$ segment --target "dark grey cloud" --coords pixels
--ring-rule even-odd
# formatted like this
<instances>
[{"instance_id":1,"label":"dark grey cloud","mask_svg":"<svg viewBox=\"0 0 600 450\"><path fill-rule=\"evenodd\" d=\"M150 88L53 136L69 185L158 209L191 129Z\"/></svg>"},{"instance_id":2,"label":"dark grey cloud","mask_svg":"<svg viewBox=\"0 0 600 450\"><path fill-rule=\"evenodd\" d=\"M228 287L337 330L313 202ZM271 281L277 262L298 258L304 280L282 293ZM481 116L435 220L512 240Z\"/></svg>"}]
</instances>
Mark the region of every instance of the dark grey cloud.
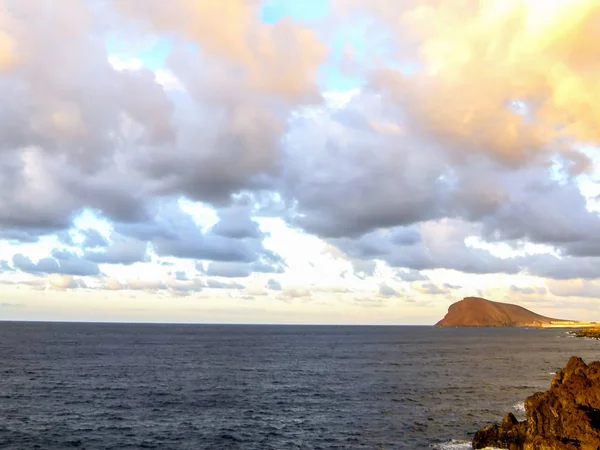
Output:
<instances>
[{"instance_id":1,"label":"dark grey cloud","mask_svg":"<svg viewBox=\"0 0 600 450\"><path fill-rule=\"evenodd\" d=\"M600 283L597 279L593 281L589 280L570 280L566 282L562 281L552 281L547 283L550 293L553 295L561 297L572 297L595 298L600 298Z\"/></svg>"},{"instance_id":2,"label":"dark grey cloud","mask_svg":"<svg viewBox=\"0 0 600 450\"><path fill-rule=\"evenodd\" d=\"M212 262L208 264L206 271L206 275L211 276L223 277L232 278L242 278L250 276L251 272L248 264L241 263L223 262Z\"/></svg>"},{"instance_id":3,"label":"dark grey cloud","mask_svg":"<svg viewBox=\"0 0 600 450\"><path fill-rule=\"evenodd\" d=\"M185 271L175 271L172 275L176 280L181 281L187 281L188 279L188 277Z\"/></svg>"},{"instance_id":4,"label":"dark grey cloud","mask_svg":"<svg viewBox=\"0 0 600 450\"><path fill-rule=\"evenodd\" d=\"M86 208L100 211L110 219L131 220L141 216L147 183L137 175L137 170L123 170L128 164L122 157L132 150L131 141L153 145L170 134L169 102L149 71L116 71L109 65L104 39L97 34L102 17L90 13L87 2L74 2L67 9L52 12L43 8L33 8L26 3L9 0L8 13L10 26L6 31L11 36L18 36L18 50L30 56L4 69L0 81L0 93L4 101L4 114L0 119L0 149L3 153L0 169L0 228L26 230L39 235L69 228L75 216ZM136 131L134 136L123 127L122 118L130 120ZM65 23L78 24L67 33L61 32ZM38 27L31 24L44 22L48 27ZM61 67L60 75L52 68Z\"/></svg>"},{"instance_id":5,"label":"dark grey cloud","mask_svg":"<svg viewBox=\"0 0 600 450\"><path fill-rule=\"evenodd\" d=\"M205 233L189 214L183 211L175 201L166 201L155 205L155 213L150 221L137 223L115 224L116 231L123 235L140 240L148 240L157 254L162 257L168 256L182 258L227 262L242 262L249 263L254 262L269 253L263 246L261 238L248 238L238 239L215 234L210 230Z\"/></svg>"},{"instance_id":6,"label":"dark grey cloud","mask_svg":"<svg viewBox=\"0 0 600 450\"><path fill-rule=\"evenodd\" d=\"M266 288L272 290L278 290L278 291L282 290L282 287L280 282L274 279L269 279L266 284Z\"/></svg>"},{"instance_id":7,"label":"dark grey cloud","mask_svg":"<svg viewBox=\"0 0 600 450\"><path fill-rule=\"evenodd\" d=\"M362 279L375 275L376 266L376 262L372 260L354 259L351 261L355 276Z\"/></svg>"},{"instance_id":8,"label":"dark grey cloud","mask_svg":"<svg viewBox=\"0 0 600 450\"><path fill-rule=\"evenodd\" d=\"M343 250L347 255L358 260L365 260L369 261L373 258L383 260L391 266L416 271L440 268L456 270L469 273L519 273L525 261L517 258L504 259L493 256L489 251L477 248L469 247L465 244L465 239L472 234L477 235L477 229L470 224L459 221L446 221L442 222L428 223L421 226L421 240L411 245L395 245L392 241L394 229L374 231L357 239L347 238L335 239L334 244ZM408 273L409 279L412 273ZM376 242L377 246L372 245Z\"/></svg>"},{"instance_id":9,"label":"dark grey cloud","mask_svg":"<svg viewBox=\"0 0 600 450\"><path fill-rule=\"evenodd\" d=\"M111 243L98 250L88 250L84 252L84 258L99 264L117 264L130 265L139 262L146 262L150 260L147 251L148 247L148 243L120 236L113 234L111 238Z\"/></svg>"},{"instance_id":10,"label":"dark grey cloud","mask_svg":"<svg viewBox=\"0 0 600 450\"><path fill-rule=\"evenodd\" d=\"M390 241L395 245L403 246L404 245L413 245L418 243L421 239L420 233L417 230L408 228L400 228L393 231L390 237Z\"/></svg>"},{"instance_id":11,"label":"dark grey cloud","mask_svg":"<svg viewBox=\"0 0 600 450\"><path fill-rule=\"evenodd\" d=\"M211 231L216 235L228 238L239 239L251 238L252 239L261 239L263 235L257 222L251 218L252 210L252 205L242 204L219 210L219 221L212 227ZM252 200L247 200L246 203L250 202Z\"/></svg>"},{"instance_id":12,"label":"dark grey cloud","mask_svg":"<svg viewBox=\"0 0 600 450\"><path fill-rule=\"evenodd\" d=\"M284 259L280 255L269 249L263 248L262 252L258 256L257 260L250 264L250 269L252 272L265 273L271 273L276 274L285 272L287 265Z\"/></svg>"},{"instance_id":13,"label":"dark grey cloud","mask_svg":"<svg viewBox=\"0 0 600 450\"><path fill-rule=\"evenodd\" d=\"M217 276L233 278L240 277L247 277L254 273L284 273L286 265L279 255L277 255L265 249L263 253L257 261L251 263L237 262L225 262L215 261L208 264L206 269L203 273L210 276Z\"/></svg>"},{"instance_id":14,"label":"dark grey cloud","mask_svg":"<svg viewBox=\"0 0 600 450\"><path fill-rule=\"evenodd\" d=\"M326 238L356 237L375 229L411 224L438 217L448 185L439 177L446 172L447 160L440 150L431 145L427 148L406 134L380 132L378 125L402 122L396 113L385 105L385 99L365 90L355 97L345 106L347 114L352 116L352 123L332 119L331 115L337 108L315 111L309 118L300 118L292 124L285 156L285 175L282 188L284 198L299 214L288 219L309 232ZM362 125L356 126L359 119Z\"/></svg>"},{"instance_id":15,"label":"dark grey cloud","mask_svg":"<svg viewBox=\"0 0 600 450\"><path fill-rule=\"evenodd\" d=\"M180 279L176 277L174 281L167 282L167 288L171 294L179 296L186 296L190 295L194 293L201 292L207 285L202 280L198 279Z\"/></svg>"},{"instance_id":16,"label":"dark grey cloud","mask_svg":"<svg viewBox=\"0 0 600 450\"><path fill-rule=\"evenodd\" d=\"M121 33L134 40L143 38L148 30L138 25L137 14L130 15L115 7L123 2L79 2L57 11L32 7L26 2L8 0L5 32L18 43L17 50L28 55L17 62L7 58L0 80L4 114L0 118L0 151L4 152L0 165L0 235L20 233L16 239L30 241L40 235L63 231L71 227L76 216L87 209L116 222L144 222L156 197L185 195L192 199L226 206L240 191L267 188L279 168L280 144L288 113L299 102L318 98L311 76L301 77L310 89L298 86L298 91L312 94L291 96L286 89L272 89L283 84L283 78L272 79L277 64L267 70L259 64L252 71L261 68L261 76L273 80L260 88L246 77L247 73L217 53L189 52L190 43L184 33L173 44L166 65L184 87L184 92L167 91L157 83L154 73L146 69L117 70L110 64L105 43L109 35ZM250 220L234 224L235 212L223 220L213 234L229 238L258 237L258 230ZM300 65L321 59L322 50L315 42L314 55ZM285 33L297 33L292 23L280 29ZM67 34L62 31L65 23L76 24ZM245 45L245 39L239 36L231 45ZM306 43L304 34L300 41L292 37L289 42ZM265 86L272 101L264 102ZM34 23L46 23L48 27L37 27ZM260 38L276 39L269 33ZM290 74L297 82L299 74Z\"/></svg>"},{"instance_id":17,"label":"dark grey cloud","mask_svg":"<svg viewBox=\"0 0 600 450\"><path fill-rule=\"evenodd\" d=\"M510 290L516 293L524 294L527 295L531 295L536 293L536 289L535 289L531 287L521 287L514 285L510 285Z\"/></svg>"},{"instance_id":18,"label":"dark grey cloud","mask_svg":"<svg viewBox=\"0 0 600 450\"><path fill-rule=\"evenodd\" d=\"M90 276L100 275L100 270L98 265L93 262L83 259L76 255L67 251L61 250L54 250L51 257L42 258L36 264L28 257L22 254L18 253L14 255L12 261L15 268L27 273L38 274L50 274L54 273L67 275Z\"/></svg>"},{"instance_id":19,"label":"dark grey cloud","mask_svg":"<svg viewBox=\"0 0 600 450\"><path fill-rule=\"evenodd\" d=\"M525 269L526 273L536 276L561 280L575 279L580 278L588 280L592 280L598 278L600 273L600 257L559 257L549 254L539 254L537 255L531 255L526 258L526 264Z\"/></svg>"},{"instance_id":20,"label":"dark grey cloud","mask_svg":"<svg viewBox=\"0 0 600 450\"><path fill-rule=\"evenodd\" d=\"M396 271L396 277L403 281L409 282L420 281L424 281L429 279L428 277L417 270L409 269L401 269Z\"/></svg>"},{"instance_id":21,"label":"dark grey cloud","mask_svg":"<svg viewBox=\"0 0 600 450\"><path fill-rule=\"evenodd\" d=\"M426 135L413 133L404 110L395 100L364 88L340 112L336 107L312 110L307 116L298 118L291 131L286 150L286 173L282 189L285 204L292 212L286 217L289 222L328 239L335 244L344 239L360 241L360 251L348 253L350 257L364 259L381 258L395 266L401 266L405 261L410 268L450 268L477 273L518 273L520 269L517 259L505 262L473 249L466 260L438 261L419 251L421 236L418 224L448 218L472 223L477 229L474 234L490 242L528 242L551 245L570 256L597 256L600 249L600 218L597 213L589 210L575 178L569 168L573 160L549 151L515 166L502 164L485 152L466 154L442 147L438 141L428 139ZM390 242L394 247L406 246L405 255L386 249ZM387 233L399 233L392 240Z\"/></svg>"},{"instance_id":22,"label":"dark grey cloud","mask_svg":"<svg viewBox=\"0 0 600 450\"><path fill-rule=\"evenodd\" d=\"M387 285L387 284L384 283L379 286L379 294L386 297L397 296L398 292L394 289Z\"/></svg>"},{"instance_id":23,"label":"dark grey cloud","mask_svg":"<svg viewBox=\"0 0 600 450\"><path fill-rule=\"evenodd\" d=\"M7 0L5 30L27 57L12 61L9 54L0 73L0 153L0 239L36 243L41 235L56 234L62 244L73 246L72 223L84 211L107 219L125 239L108 241L96 230L84 230L83 257L45 258L35 263L20 254L19 269L36 273L93 273L98 263L127 264L147 260L147 247L160 256L236 264L239 273L282 273L286 263L262 245L265 237L252 214L256 209L324 238L345 251L358 277L373 276L377 260L412 271L442 268L472 273L526 273L558 279L597 277L600 254L600 216L588 208L576 178L589 163L578 151L540 147L540 142L522 137L526 121L519 120L518 138L498 139L498 123L468 119L469 133L453 133L445 127L460 115L437 115L442 106L428 89L405 89L412 83L392 71L374 71L365 87L345 103L320 105L311 79L319 51L312 47L310 65L300 58L294 63L254 61L250 71L229 52L191 52L188 37L176 23L169 23L168 32L177 36L165 64L185 89L177 92L163 89L148 69L114 70L104 44L115 23L126 36L142 38L138 13L152 30L163 18L155 8L171 16L173 9L131 4L135 12L115 9L115 2L78 2L59 10L32 7L27 1ZM472 235L489 242L535 243L553 246L561 256L533 255L504 259L464 243ZM208 231L197 225L173 200L181 196L218 207L218 222ZM228 46L247 45L239 35L232 35ZM215 45L211 33L202 38ZM64 33L63 24L77 24ZM281 68L292 78L280 77ZM300 66L310 71L289 71Z\"/></svg>"},{"instance_id":24,"label":"dark grey cloud","mask_svg":"<svg viewBox=\"0 0 600 450\"><path fill-rule=\"evenodd\" d=\"M109 243L107 239L95 229L85 229L80 231L84 236L84 240L81 246L82 248L91 249L108 247Z\"/></svg>"},{"instance_id":25,"label":"dark grey cloud","mask_svg":"<svg viewBox=\"0 0 600 450\"><path fill-rule=\"evenodd\" d=\"M482 235L489 240L512 240L521 239L531 242L552 245L561 249L567 254L582 256L600 256L598 242L600 238L600 218L598 214L587 209L586 201L576 184L576 180L558 181L553 180L549 172L540 168L534 168L527 170L523 169L516 173L502 174L486 173L488 182L499 191L495 198L503 200L492 213L480 218L483 224ZM589 243L585 251L585 242Z\"/></svg>"},{"instance_id":26,"label":"dark grey cloud","mask_svg":"<svg viewBox=\"0 0 600 450\"><path fill-rule=\"evenodd\" d=\"M69 246L75 246L76 244L70 231L71 230L62 230L55 233L57 239L58 239L59 243ZM35 234L37 235L39 240L39 234Z\"/></svg>"},{"instance_id":27,"label":"dark grey cloud","mask_svg":"<svg viewBox=\"0 0 600 450\"><path fill-rule=\"evenodd\" d=\"M15 229L8 227L4 228L0 227L0 240L13 241L23 243L34 243L38 242L40 236L48 233L50 231L43 229L35 229L29 230L19 229Z\"/></svg>"},{"instance_id":28,"label":"dark grey cloud","mask_svg":"<svg viewBox=\"0 0 600 450\"><path fill-rule=\"evenodd\" d=\"M263 242L265 236L258 228L258 224L250 218L251 209L240 204L220 211L221 218L217 224L207 231L203 231L190 215L182 210L174 200L155 204L155 213L150 221L138 223L116 224L114 229L138 243L136 248L141 251L134 255L142 256L140 243L145 240L149 241L156 254L162 257L174 257L210 261L206 267L202 261L196 261L196 269L201 273L213 276L236 277L247 277L252 273L281 273L285 271L286 263L278 254L264 247ZM244 226L237 228L233 225L239 222ZM219 234L214 233L216 228ZM224 225L219 228L219 223ZM110 248L104 251L110 252Z\"/></svg>"}]
</instances>

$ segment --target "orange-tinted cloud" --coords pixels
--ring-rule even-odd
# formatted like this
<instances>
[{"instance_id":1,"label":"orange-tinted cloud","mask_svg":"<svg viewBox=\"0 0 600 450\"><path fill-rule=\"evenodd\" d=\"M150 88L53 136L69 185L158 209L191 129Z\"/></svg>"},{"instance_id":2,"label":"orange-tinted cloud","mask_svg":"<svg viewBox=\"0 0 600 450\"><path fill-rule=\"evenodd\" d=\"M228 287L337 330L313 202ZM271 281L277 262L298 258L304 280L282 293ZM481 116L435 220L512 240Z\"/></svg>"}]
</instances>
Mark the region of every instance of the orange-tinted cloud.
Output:
<instances>
[{"instance_id":1,"label":"orange-tinted cloud","mask_svg":"<svg viewBox=\"0 0 600 450\"><path fill-rule=\"evenodd\" d=\"M267 24L260 21L260 2L255 0L176 0L167 2L161 1L114 0L119 10L143 21L149 26L150 31L183 37L198 45L204 54L232 65L232 69L241 72L251 88L265 92L288 96L295 101L309 94L316 95L316 69L326 56L326 49L319 41L314 31L299 26L287 19L274 24Z\"/></svg>"},{"instance_id":2,"label":"orange-tinted cloud","mask_svg":"<svg viewBox=\"0 0 600 450\"><path fill-rule=\"evenodd\" d=\"M415 127L442 140L448 148L486 153L505 163L515 165L532 158L551 144L560 151L565 144L561 139L600 143L600 105L593 99L600 98L600 33L597 24L600 19L600 3L594 0L547 1L531 0L459 0L418 2L374 1L347 1L351 6L361 5L377 15L390 26L397 39L399 62L409 61L418 67L416 74L404 75L396 71L383 71L376 77L375 82L389 89L389 93L409 111Z\"/></svg>"}]
</instances>

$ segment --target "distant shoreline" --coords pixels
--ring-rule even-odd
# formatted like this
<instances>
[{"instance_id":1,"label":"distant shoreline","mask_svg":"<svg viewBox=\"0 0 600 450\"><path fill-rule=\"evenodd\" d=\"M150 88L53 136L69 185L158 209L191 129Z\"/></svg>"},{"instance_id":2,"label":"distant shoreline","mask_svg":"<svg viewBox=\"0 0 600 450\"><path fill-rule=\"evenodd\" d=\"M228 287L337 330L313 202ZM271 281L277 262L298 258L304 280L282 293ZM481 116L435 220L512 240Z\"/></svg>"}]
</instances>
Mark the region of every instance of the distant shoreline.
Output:
<instances>
[{"instance_id":1,"label":"distant shoreline","mask_svg":"<svg viewBox=\"0 0 600 450\"><path fill-rule=\"evenodd\" d=\"M553 322L546 324L539 325L540 328L589 328L600 327L600 324L596 322L589 322L567 321L561 321L559 322Z\"/></svg>"}]
</instances>

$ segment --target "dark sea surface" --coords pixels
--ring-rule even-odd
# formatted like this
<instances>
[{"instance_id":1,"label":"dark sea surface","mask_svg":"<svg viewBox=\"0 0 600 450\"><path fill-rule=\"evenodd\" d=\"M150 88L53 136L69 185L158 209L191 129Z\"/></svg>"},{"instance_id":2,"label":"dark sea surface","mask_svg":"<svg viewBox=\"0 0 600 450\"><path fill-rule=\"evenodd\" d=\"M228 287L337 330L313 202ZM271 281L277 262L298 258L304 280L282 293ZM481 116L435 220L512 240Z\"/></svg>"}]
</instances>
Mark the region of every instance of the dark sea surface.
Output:
<instances>
[{"instance_id":1,"label":"dark sea surface","mask_svg":"<svg viewBox=\"0 0 600 450\"><path fill-rule=\"evenodd\" d=\"M488 422L499 421L507 410L522 414L522 401L533 392L547 389L554 372L565 364L571 355L580 355L587 361L600 358L600 342L573 338L563 330L508 329L473 329L418 327L268 326L84 324L0 322L0 449L133 449L144 448L167 449L387 449L466 448L473 433Z\"/></svg>"}]
</instances>

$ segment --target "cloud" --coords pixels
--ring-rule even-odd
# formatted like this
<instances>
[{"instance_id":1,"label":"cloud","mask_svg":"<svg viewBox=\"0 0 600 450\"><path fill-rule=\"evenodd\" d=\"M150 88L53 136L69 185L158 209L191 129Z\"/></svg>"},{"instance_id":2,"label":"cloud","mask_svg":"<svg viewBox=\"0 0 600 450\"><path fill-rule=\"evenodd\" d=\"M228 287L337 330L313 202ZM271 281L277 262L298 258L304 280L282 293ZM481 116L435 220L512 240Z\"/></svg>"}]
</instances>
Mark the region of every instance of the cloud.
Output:
<instances>
[{"instance_id":1,"label":"cloud","mask_svg":"<svg viewBox=\"0 0 600 450\"><path fill-rule=\"evenodd\" d=\"M272 290L278 290L278 291L282 290L282 287L280 282L274 279L269 279L266 284L266 288Z\"/></svg>"},{"instance_id":2,"label":"cloud","mask_svg":"<svg viewBox=\"0 0 600 450\"><path fill-rule=\"evenodd\" d=\"M356 239L347 238L335 239L336 244L353 258L369 260L373 258L383 260L393 267L408 269L415 271L440 268L451 269L469 273L520 273L523 261L513 258L504 259L494 256L487 250L466 246L465 239L470 236L479 234L477 228L471 224L457 220L442 220L422 223L419 227L421 240L411 245L396 245L392 240L394 229L388 229L378 230L362 236Z\"/></svg>"},{"instance_id":3,"label":"cloud","mask_svg":"<svg viewBox=\"0 0 600 450\"><path fill-rule=\"evenodd\" d=\"M551 281L545 282L549 290L553 295L561 297L573 297L596 298L600 298L600 282L596 280L590 280L572 279L574 280L556 281Z\"/></svg>"},{"instance_id":4,"label":"cloud","mask_svg":"<svg viewBox=\"0 0 600 450\"><path fill-rule=\"evenodd\" d=\"M108 277L103 280L103 283L102 288L108 290L121 290L125 288L125 285L118 280L114 278L113 278Z\"/></svg>"},{"instance_id":5,"label":"cloud","mask_svg":"<svg viewBox=\"0 0 600 450\"><path fill-rule=\"evenodd\" d=\"M215 289L233 289L237 290L246 288L245 287L245 286L236 282L224 282L214 279L210 278L206 280L206 284L208 288Z\"/></svg>"},{"instance_id":6,"label":"cloud","mask_svg":"<svg viewBox=\"0 0 600 450\"><path fill-rule=\"evenodd\" d=\"M107 239L95 229L85 229L80 231L84 236L84 240L80 247L85 248L93 248L91 249L108 247L109 243ZM68 244L72 244L72 242L65 242Z\"/></svg>"},{"instance_id":7,"label":"cloud","mask_svg":"<svg viewBox=\"0 0 600 450\"><path fill-rule=\"evenodd\" d=\"M353 300L354 303L360 306L371 307L376 308L380 307L383 307L386 303L384 299L380 297L379 298L363 297L355 297Z\"/></svg>"},{"instance_id":8,"label":"cloud","mask_svg":"<svg viewBox=\"0 0 600 450\"><path fill-rule=\"evenodd\" d=\"M418 291L425 294L434 295L438 295L447 294L450 292L448 287L441 288L434 283L430 282L425 282L427 283L415 284L413 287Z\"/></svg>"},{"instance_id":9,"label":"cloud","mask_svg":"<svg viewBox=\"0 0 600 450\"><path fill-rule=\"evenodd\" d=\"M537 290L532 287L521 287L513 285L510 285L510 290L516 293L527 295L535 294Z\"/></svg>"},{"instance_id":10,"label":"cloud","mask_svg":"<svg viewBox=\"0 0 600 450\"><path fill-rule=\"evenodd\" d=\"M54 273L48 276L48 283L50 287L54 289L63 291L68 289L72 289L82 287L87 287L83 281L75 279L72 275L67 275Z\"/></svg>"},{"instance_id":11,"label":"cloud","mask_svg":"<svg viewBox=\"0 0 600 450\"><path fill-rule=\"evenodd\" d=\"M429 279L427 276L416 270L410 269L401 269L396 271L396 275L400 280L408 282L419 281L424 281Z\"/></svg>"},{"instance_id":12,"label":"cloud","mask_svg":"<svg viewBox=\"0 0 600 450\"><path fill-rule=\"evenodd\" d=\"M235 206L223 209L219 211L219 221L213 226L211 230L215 235L234 239L246 239L244 238L260 239L263 235L257 222L250 217L252 212L248 206Z\"/></svg>"},{"instance_id":13,"label":"cloud","mask_svg":"<svg viewBox=\"0 0 600 450\"><path fill-rule=\"evenodd\" d=\"M0 308L20 308L24 306L24 305L19 303L5 302L0 302Z\"/></svg>"},{"instance_id":14,"label":"cloud","mask_svg":"<svg viewBox=\"0 0 600 450\"><path fill-rule=\"evenodd\" d=\"M379 286L379 294L385 297L397 296L398 292L394 289L387 285L387 284L384 283Z\"/></svg>"},{"instance_id":15,"label":"cloud","mask_svg":"<svg viewBox=\"0 0 600 450\"><path fill-rule=\"evenodd\" d=\"M212 229L204 232L189 213L183 211L176 201L164 201L156 204L152 217L146 221L134 223L120 223L115 225L115 230L122 235L141 241L149 241L157 255L162 257L169 256L178 258L207 260L221 262L231 262L250 263L277 259L276 255L264 248L262 241L263 235L257 233L256 237L244 236L240 238L228 237L215 233ZM215 226L219 230L219 225L231 219L225 214L226 219L222 217ZM221 234L229 225L225 225L221 228Z\"/></svg>"},{"instance_id":16,"label":"cloud","mask_svg":"<svg viewBox=\"0 0 600 450\"><path fill-rule=\"evenodd\" d=\"M467 153L482 153L506 165L523 164L540 156L557 137L575 138L584 141L598 141L599 135L592 119L597 108L587 100L597 88L592 73L584 69L593 63L598 44L591 44L593 25L598 13L598 5L592 1L560 2L549 7L540 2L491 1L484 4L456 1L424 5L413 1L398 3L383 1L357 3L378 17L382 26L386 25L406 53L406 62L418 67L417 74L408 75L384 69L375 79L388 95L404 105L415 128L443 140L447 148L461 157ZM511 110L510 101L520 101L527 113ZM553 75L548 77L549 67Z\"/></svg>"},{"instance_id":17,"label":"cloud","mask_svg":"<svg viewBox=\"0 0 600 450\"><path fill-rule=\"evenodd\" d=\"M193 293L199 292L203 290L207 286L205 282L199 279L183 280L179 280L175 279L167 282L168 290L172 295L181 296L187 296Z\"/></svg>"},{"instance_id":18,"label":"cloud","mask_svg":"<svg viewBox=\"0 0 600 450\"><path fill-rule=\"evenodd\" d=\"M138 171L118 169L116 162L124 155L124 143L131 140L131 135L125 137L123 127L127 122L136 129L136 136L150 145L159 142L171 134L169 101L148 70L116 71L109 64L103 39L97 35L103 28L104 15L93 13L87 2L69 1L69 7L54 11L17 1L10 0L3 12L4 30L15 44L13 51L20 56L1 72L0 89L6 107L0 122L3 156L0 166L0 228L42 234L69 228L76 214L87 208L101 210L107 217L124 220L136 219L144 212L143 200L146 183L137 175ZM32 26L37 22L47 23L47 27Z\"/></svg>"},{"instance_id":19,"label":"cloud","mask_svg":"<svg viewBox=\"0 0 600 450\"><path fill-rule=\"evenodd\" d=\"M147 252L148 243L132 239L124 238L115 234L111 235L111 244L107 242L103 249L99 250L84 251L84 258L96 263L105 264L119 264L128 265L140 262L149 262L149 256ZM83 246L85 247L85 241Z\"/></svg>"},{"instance_id":20,"label":"cloud","mask_svg":"<svg viewBox=\"0 0 600 450\"><path fill-rule=\"evenodd\" d=\"M203 53L222 62L225 70L215 73L229 81L233 77L243 88L280 96L295 101L304 97L316 95L316 69L325 57L326 50L313 31L302 28L290 20L284 20L273 25L259 21L259 1L234 0L220 5L208 0L177 0L167 5L157 2L140 2L128 0L115 0L117 8L141 22L152 31L169 35L175 34L199 46ZM228 18L226 26L222 24L223 16ZM215 81L205 89L213 88Z\"/></svg>"},{"instance_id":21,"label":"cloud","mask_svg":"<svg viewBox=\"0 0 600 450\"><path fill-rule=\"evenodd\" d=\"M136 290L141 290L150 292L154 292L163 290L167 289L167 285L161 280L153 279L128 279L124 287L125 289Z\"/></svg>"},{"instance_id":22,"label":"cloud","mask_svg":"<svg viewBox=\"0 0 600 450\"><path fill-rule=\"evenodd\" d=\"M287 20L271 25L259 21L260 2L235 1L216 8L212 2L178 1L166 8L155 2L140 4L123 0L94 3L72 0L68 8L52 11L11 0L3 12L3 28L0 44L3 53L0 89L5 107L0 123L3 157L0 166L0 225L3 235L18 235L21 240L68 229L81 211L91 210L119 223L145 220L154 197L186 195L195 200L226 204L239 191L266 185L265 177L278 171L278 146L285 127L284 117L298 102L319 101L316 82L317 68L327 53L314 32ZM118 41L137 40L149 33L159 39L171 38L165 69L178 81L183 90L178 96L167 93L150 70L138 65L113 66L105 45L108 38ZM230 19L226 28L204 25L219 22L224 13ZM240 232L218 225L218 233ZM48 27L31 25L43 21ZM262 101L268 95L274 102Z\"/></svg>"},{"instance_id":23,"label":"cloud","mask_svg":"<svg viewBox=\"0 0 600 450\"><path fill-rule=\"evenodd\" d=\"M234 278L242 278L250 276L251 273L248 265L242 263L216 262L212 262L208 264L206 271L206 275L211 276Z\"/></svg>"},{"instance_id":24,"label":"cloud","mask_svg":"<svg viewBox=\"0 0 600 450\"><path fill-rule=\"evenodd\" d=\"M321 285L319 286L311 286L311 291L316 292L320 292L330 294L343 294L347 293L352 292L347 286L335 285Z\"/></svg>"},{"instance_id":25,"label":"cloud","mask_svg":"<svg viewBox=\"0 0 600 450\"><path fill-rule=\"evenodd\" d=\"M280 298L288 300L293 299L309 298L313 296L310 290L303 288L287 288L282 291Z\"/></svg>"},{"instance_id":26,"label":"cloud","mask_svg":"<svg viewBox=\"0 0 600 450\"><path fill-rule=\"evenodd\" d=\"M445 269L471 274L520 274L547 279L556 292L591 292L600 269L600 219L598 208L596 145L600 145L597 54L600 49L594 26L600 13L597 2L581 0L555 3L503 1L334 0L328 16L317 23L283 18L272 24L261 19L263 2L256 0L175 0L171 2L123 0L96 2L69 0L66 8L40 8L32 2L8 0L0 15L0 137L0 238L11 253L15 272L53 276L46 283L53 289L83 287L78 277L98 277L85 283L110 290L139 289L182 296L205 288L242 289L242 284L218 281L212 277L269 279L266 288L281 291L281 298L307 298L316 292L343 293L334 280L325 287L308 284L283 291L276 274L298 275L293 259L306 259L315 271L341 274L350 283L377 285L381 296L397 295L397 291L380 281L391 273L424 294L442 295L461 286L437 280L430 271ZM350 66L362 87L329 94L331 66ZM339 56L340 29L347 29L356 20L370 24L360 28L360 46ZM155 280L128 280L137 263L155 264L173 264ZM300 237L289 245L274 231L270 236L267 217L280 219ZM129 58L146 47L149 40L167 48L160 62ZM542 295L541 290L510 279L507 294ZM129 265L118 280L103 277L99 264ZM308 232L319 245L316 255L299 240ZM303 246L288 262L282 256L297 245ZM104 224L97 229L86 222L91 216ZM0 263L0 272L12 270L8 262ZM195 209L211 210L208 220ZM583 280L575 288L568 279Z\"/></svg>"},{"instance_id":27,"label":"cloud","mask_svg":"<svg viewBox=\"0 0 600 450\"><path fill-rule=\"evenodd\" d=\"M18 253L14 255L12 261L15 268L27 273L36 274L57 274L83 276L94 276L100 274L100 270L97 264L82 258L70 252L55 249L52 253L51 257L42 258L35 263L28 257L22 254Z\"/></svg>"},{"instance_id":28,"label":"cloud","mask_svg":"<svg viewBox=\"0 0 600 450\"><path fill-rule=\"evenodd\" d=\"M354 270L354 274L358 277L362 279L367 277L374 276L377 267L376 262L371 260L353 259L351 262Z\"/></svg>"},{"instance_id":29,"label":"cloud","mask_svg":"<svg viewBox=\"0 0 600 450\"><path fill-rule=\"evenodd\" d=\"M176 271L171 275L178 281L188 281L188 277L185 271Z\"/></svg>"},{"instance_id":30,"label":"cloud","mask_svg":"<svg viewBox=\"0 0 600 450\"><path fill-rule=\"evenodd\" d=\"M438 141L428 141L422 136L404 133L399 136L378 132L370 124L376 117L385 116L394 123L408 120L390 100L366 89L352 97L342 111L327 107L298 116L288 138L289 145L286 151L286 164L289 168L282 189L289 204L298 214L290 216L289 221L330 240L335 244L341 238L361 239L364 256L381 254L385 245L378 233L400 233L386 238L399 246L417 244L422 237L416 224L444 219L463 220L482 224L479 234L488 241L519 240L556 246L566 253L580 256L597 254L600 225L598 214L589 210L576 178L571 175L568 158L549 151L544 159L534 160L522 166L506 167L483 155L472 155L468 161L457 159ZM352 124L346 124L342 113L354 116ZM306 147L313 151L307 156ZM355 124L359 118L362 126Z\"/></svg>"}]
</instances>

